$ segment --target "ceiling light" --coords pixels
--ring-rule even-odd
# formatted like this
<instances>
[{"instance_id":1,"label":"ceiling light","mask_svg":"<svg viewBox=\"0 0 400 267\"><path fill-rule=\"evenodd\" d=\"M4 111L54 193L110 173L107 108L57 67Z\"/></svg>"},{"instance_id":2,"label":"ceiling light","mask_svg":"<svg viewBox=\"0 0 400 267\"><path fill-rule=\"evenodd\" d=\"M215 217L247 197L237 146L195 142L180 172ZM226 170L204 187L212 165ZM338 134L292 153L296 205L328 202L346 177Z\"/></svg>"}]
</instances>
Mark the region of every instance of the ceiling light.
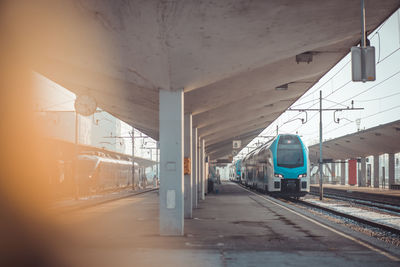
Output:
<instances>
[{"instance_id":1,"label":"ceiling light","mask_svg":"<svg viewBox=\"0 0 400 267\"><path fill-rule=\"evenodd\" d=\"M307 52L300 54L296 55L296 61L298 65L301 62L306 62L307 64L311 62L312 62L313 57L313 53L311 52Z\"/></svg>"},{"instance_id":2,"label":"ceiling light","mask_svg":"<svg viewBox=\"0 0 400 267\"><path fill-rule=\"evenodd\" d=\"M288 88L288 84L282 84L284 85L277 86L275 89L279 91L282 90L287 90Z\"/></svg>"}]
</instances>

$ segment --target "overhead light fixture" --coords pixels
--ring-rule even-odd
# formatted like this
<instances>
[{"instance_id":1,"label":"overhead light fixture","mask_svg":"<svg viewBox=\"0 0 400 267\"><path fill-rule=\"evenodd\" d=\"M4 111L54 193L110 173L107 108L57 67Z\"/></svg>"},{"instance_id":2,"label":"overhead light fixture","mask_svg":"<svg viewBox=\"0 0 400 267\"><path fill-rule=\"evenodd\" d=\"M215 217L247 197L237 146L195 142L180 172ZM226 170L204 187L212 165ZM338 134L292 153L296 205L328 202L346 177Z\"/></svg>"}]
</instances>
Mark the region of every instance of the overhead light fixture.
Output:
<instances>
[{"instance_id":1,"label":"overhead light fixture","mask_svg":"<svg viewBox=\"0 0 400 267\"><path fill-rule=\"evenodd\" d=\"M311 61L312 63L313 57L313 53L311 52L307 52L300 54L296 55L296 61L298 65L301 62L306 62L308 65Z\"/></svg>"},{"instance_id":2,"label":"overhead light fixture","mask_svg":"<svg viewBox=\"0 0 400 267\"><path fill-rule=\"evenodd\" d=\"M278 86L274 89L279 91L283 90L287 90L288 88L288 84L285 84Z\"/></svg>"}]
</instances>

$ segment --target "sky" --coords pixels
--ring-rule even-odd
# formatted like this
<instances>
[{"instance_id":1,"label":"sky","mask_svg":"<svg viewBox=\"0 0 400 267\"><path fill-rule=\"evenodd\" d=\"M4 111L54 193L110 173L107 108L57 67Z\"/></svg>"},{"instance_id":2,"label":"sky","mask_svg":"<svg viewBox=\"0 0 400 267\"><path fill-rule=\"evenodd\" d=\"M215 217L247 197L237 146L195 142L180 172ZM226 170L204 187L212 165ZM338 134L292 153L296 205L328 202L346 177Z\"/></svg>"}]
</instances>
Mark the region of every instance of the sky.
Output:
<instances>
[{"instance_id":1,"label":"sky","mask_svg":"<svg viewBox=\"0 0 400 267\"><path fill-rule=\"evenodd\" d=\"M323 111L323 140L330 139L353 133L360 129L366 129L400 119L400 9L384 22L373 32L369 36L371 46L375 46L376 68L376 82L351 82L351 58L350 53L346 56L290 107L297 109L308 108L319 108L319 91L322 90L323 108L342 108L351 107L351 101L354 100L354 107L365 109L361 110L347 111L335 113L340 120L339 124L334 122L333 111ZM279 133L298 133L308 146L319 142L319 112L307 112L308 120L304 125L299 118L306 118L305 114L297 111L286 111L262 132L259 136L271 136L276 134L276 126L279 125ZM256 137L248 146L239 153L238 157L242 157L250 150L256 147L257 142L265 142L266 138L260 138Z\"/></svg>"}]
</instances>

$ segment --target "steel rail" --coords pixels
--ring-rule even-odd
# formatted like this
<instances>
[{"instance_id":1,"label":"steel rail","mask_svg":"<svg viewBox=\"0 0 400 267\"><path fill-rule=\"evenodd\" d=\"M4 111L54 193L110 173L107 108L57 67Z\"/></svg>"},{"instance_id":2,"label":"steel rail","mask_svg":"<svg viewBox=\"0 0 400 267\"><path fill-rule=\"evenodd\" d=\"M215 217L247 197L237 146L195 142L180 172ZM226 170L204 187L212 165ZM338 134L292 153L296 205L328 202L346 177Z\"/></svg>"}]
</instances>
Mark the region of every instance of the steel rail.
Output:
<instances>
[{"instance_id":1,"label":"steel rail","mask_svg":"<svg viewBox=\"0 0 400 267\"><path fill-rule=\"evenodd\" d=\"M365 203L372 200L366 200L357 198L349 197L351 196L338 195L330 193L325 193L324 196L328 198L336 199L356 203L354 204L362 205L368 207L372 207L386 210L394 212L400 213L400 205L389 204L383 203ZM314 192L310 192L309 194L318 196L319 195Z\"/></svg>"},{"instance_id":2,"label":"steel rail","mask_svg":"<svg viewBox=\"0 0 400 267\"><path fill-rule=\"evenodd\" d=\"M342 217L361 223L390 232L395 234L400 235L400 229L395 228L390 226L378 223L365 219L348 214L344 213L325 207L298 199L290 198L280 198L286 200L287 200L293 203L298 203L311 207L325 211L336 215ZM261 193L252 189L248 188L243 185L239 183L238 184L238 185L248 190L250 189L251 190L255 193L261 195ZM279 199L278 197L270 196L274 198Z\"/></svg>"},{"instance_id":3,"label":"steel rail","mask_svg":"<svg viewBox=\"0 0 400 267\"><path fill-rule=\"evenodd\" d=\"M388 231L395 234L400 235L400 229L399 229L386 225L371 221L366 219L351 215L346 213L340 212L336 210L321 206L316 204L301 200L289 199L291 202L295 203L299 203L307 206L326 211L327 212L332 213L341 217L347 218L356 221L370 226Z\"/></svg>"}]
</instances>

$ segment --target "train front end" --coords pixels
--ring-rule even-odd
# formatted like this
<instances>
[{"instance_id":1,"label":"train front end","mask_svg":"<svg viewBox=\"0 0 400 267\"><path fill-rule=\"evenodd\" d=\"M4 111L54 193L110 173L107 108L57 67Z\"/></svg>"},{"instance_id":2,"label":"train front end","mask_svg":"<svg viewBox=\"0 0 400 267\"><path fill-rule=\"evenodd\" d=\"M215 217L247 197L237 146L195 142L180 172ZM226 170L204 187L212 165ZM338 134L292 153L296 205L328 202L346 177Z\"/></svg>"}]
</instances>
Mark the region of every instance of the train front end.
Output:
<instances>
[{"instance_id":1,"label":"train front end","mask_svg":"<svg viewBox=\"0 0 400 267\"><path fill-rule=\"evenodd\" d=\"M306 195L309 191L309 169L308 150L301 140L299 136L287 134L285 135L279 135L272 148L274 157L273 188L273 190L281 195L293 197L300 197Z\"/></svg>"}]
</instances>

